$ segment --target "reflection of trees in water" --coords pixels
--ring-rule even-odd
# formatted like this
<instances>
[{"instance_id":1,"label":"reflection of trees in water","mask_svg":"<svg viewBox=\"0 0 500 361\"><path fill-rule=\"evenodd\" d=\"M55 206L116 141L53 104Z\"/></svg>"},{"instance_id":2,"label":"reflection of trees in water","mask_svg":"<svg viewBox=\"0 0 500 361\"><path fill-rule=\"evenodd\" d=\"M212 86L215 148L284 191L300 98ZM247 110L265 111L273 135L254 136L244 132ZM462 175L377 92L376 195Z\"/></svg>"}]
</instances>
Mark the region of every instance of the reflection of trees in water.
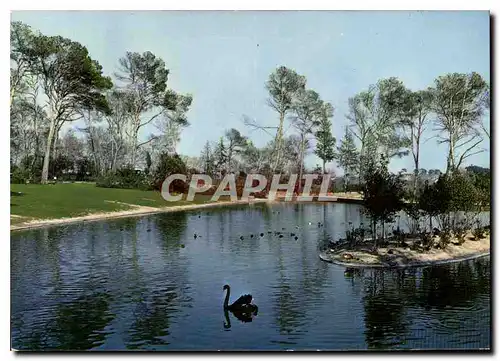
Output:
<instances>
[{"instance_id":1,"label":"reflection of trees in water","mask_svg":"<svg viewBox=\"0 0 500 361\"><path fill-rule=\"evenodd\" d=\"M303 291L301 294L307 299L303 301L312 301L315 299L320 299L322 296L325 284L328 280L328 266L326 263L317 261L317 248L322 241L323 240L310 239L310 234L308 231L304 236L299 238L297 242L300 242L301 259L302 269L302 275L300 287ZM299 224L304 224L306 223L304 219L305 214L303 205L299 210L298 216L300 221ZM324 235L326 231L326 227L322 227L320 233ZM327 203L323 203L323 212L326 212ZM311 252L311 248L314 244L315 252ZM327 213L323 213L324 216Z\"/></svg>"},{"instance_id":2,"label":"reflection of trees in water","mask_svg":"<svg viewBox=\"0 0 500 361\"><path fill-rule=\"evenodd\" d=\"M418 305L427 309L435 308L442 309L448 306L455 307L464 307L472 305L474 300L481 294L490 294L490 286L491 280L489 260L483 259L476 259L476 260L465 262L461 262L443 267L431 267L423 269L421 281L418 294L414 301Z\"/></svg>"},{"instance_id":3,"label":"reflection of trees in water","mask_svg":"<svg viewBox=\"0 0 500 361\"><path fill-rule=\"evenodd\" d=\"M82 350L94 347L104 342L105 336L102 331L113 317L108 313L110 296L100 290L105 289L108 281L107 273L98 272L100 266L96 260L100 255L95 248L94 239L90 238L90 243L86 243L79 238L75 240L67 239L74 234L68 235L66 228L54 228L44 229L31 235L35 239L36 247L30 255L43 257L35 270L30 269L30 275L27 275L26 282L22 287L27 288L36 286L28 282L37 282L40 273L40 280L44 283L43 288L36 295L27 290L29 302L37 302L38 310L33 310L29 303L14 312L18 325L13 324L21 335L15 339L16 347L22 349L47 349ZM75 249L72 245L78 240L83 243ZM23 318L31 319L24 329ZM86 235L93 236L94 224ZM75 261L74 257L85 258L84 262ZM82 248L85 254L77 254ZM50 281L46 283L45 274ZM22 293L17 297L24 297ZM23 242L24 248L27 244ZM18 272L13 269L13 273Z\"/></svg>"},{"instance_id":4,"label":"reflection of trees in water","mask_svg":"<svg viewBox=\"0 0 500 361\"><path fill-rule=\"evenodd\" d=\"M395 270L387 271L379 270L364 272L364 277L353 274L353 282L364 281L365 295L363 299L365 312L365 340L369 348L383 348L402 344L409 330L408 326L418 320L410 318L408 309L422 308L426 310L439 309L440 312L430 313L425 316L434 317L442 321L456 319L456 307L471 307L479 296L490 294L490 262L484 258L472 261L420 269ZM460 323L456 322L455 326L460 328Z\"/></svg>"},{"instance_id":5,"label":"reflection of trees in water","mask_svg":"<svg viewBox=\"0 0 500 361\"><path fill-rule=\"evenodd\" d=\"M172 252L178 253L183 235L187 226L187 222L188 216L187 212L184 211L180 212L176 212L161 214L154 216L154 223L160 236L160 243L161 247L166 254Z\"/></svg>"},{"instance_id":6,"label":"reflection of trees in water","mask_svg":"<svg viewBox=\"0 0 500 361\"><path fill-rule=\"evenodd\" d=\"M316 248L318 243L317 239L308 239L309 231L299 235L298 241L294 239L289 235L290 228L284 238L275 241L271 240L270 245L277 257L278 284L275 289L276 291L273 297L273 309L276 315L276 322L281 334L291 334L300 330L305 324L307 305L316 299L321 296L324 284L327 279L328 265L321 262L316 262L317 252ZM293 217L295 223L290 224L307 224L305 217L307 208L302 204L299 203L291 205L288 216ZM283 252L294 252L296 246L298 248L297 261L301 263L299 273L295 274L291 280L287 275L294 271L297 263L293 261L285 265L284 260L295 256L288 254L285 258ZM289 242L290 246L283 249L282 245ZM292 267L292 269L287 269L287 267ZM312 266L317 264L317 267Z\"/></svg>"},{"instance_id":7,"label":"reflection of trees in water","mask_svg":"<svg viewBox=\"0 0 500 361\"><path fill-rule=\"evenodd\" d=\"M169 329L173 315L180 310L179 302L185 303L192 300L185 296L188 282L187 262L182 259L180 246L186 229L188 216L187 212L174 212L172 213L155 215L151 219L152 224L156 228L158 236L156 240L162 250L161 255L161 263L165 267L155 271L150 269L138 259L137 244L139 235L133 233L132 244L132 275L126 279L131 281L126 295L122 296L131 300L134 316L130 330L127 335L127 349L137 349L157 345L165 345L169 343L163 338L169 335ZM155 258L148 260L158 265ZM162 273L160 278L158 272Z\"/></svg>"},{"instance_id":8,"label":"reflection of trees in water","mask_svg":"<svg viewBox=\"0 0 500 361\"><path fill-rule=\"evenodd\" d=\"M56 338L57 349L68 350L87 350L98 346L104 343L107 333L103 331L110 321L114 319L114 315L109 312L110 300L110 296L103 293L94 293L87 296L81 296L77 299L69 303L58 303L55 318L54 326L50 328L49 335Z\"/></svg>"},{"instance_id":9,"label":"reflection of trees in water","mask_svg":"<svg viewBox=\"0 0 500 361\"><path fill-rule=\"evenodd\" d=\"M276 314L276 322L281 334L290 334L296 331L299 327L303 325L303 321L305 313L302 307L299 307L299 303L292 291L292 287L289 281L284 278L282 273L280 273L279 282L277 287L277 291L273 296L273 309Z\"/></svg>"},{"instance_id":10,"label":"reflection of trees in water","mask_svg":"<svg viewBox=\"0 0 500 361\"><path fill-rule=\"evenodd\" d=\"M35 297L22 289L34 286L29 282L36 282L38 278L33 276L33 266L26 268L27 275L20 278L27 281L20 287L16 284L15 297L28 300L13 308L13 346L20 349L32 349L49 348L81 350L96 347L105 342L105 327L116 317L108 312L113 299L113 309L118 309L116 318L128 317L131 308L151 300L145 311L133 320L133 337L142 337L146 340L156 339L167 332L170 316L181 298L184 303L189 302L189 298L184 296L186 291L187 266L179 258L180 242L186 222L186 214L181 212L155 218L159 236L155 238L164 250L158 255L165 259L157 263L154 253L144 252L140 249L147 246L149 242L140 242L145 235L138 228L139 218L127 218L115 221L111 227L118 232L109 232L110 226L99 227L91 223L79 232L71 235L61 244L61 239L66 232L58 228L41 230L23 243L25 248L37 237L36 247L26 255L25 251L18 250L15 258L29 256L30 261L40 257L39 267L43 273L44 289ZM164 264L166 280L157 281L158 264ZM157 266L152 268L141 258L143 254L153 254L150 259ZM39 310L27 312L33 308L32 302L39 302ZM12 274L20 274L16 270L21 264L13 264ZM162 285L169 282L168 290Z\"/></svg>"},{"instance_id":11,"label":"reflection of trees in water","mask_svg":"<svg viewBox=\"0 0 500 361\"><path fill-rule=\"evenodd\" d=\"M394 279L385 279L384 271L375 270L365 280L365 295L363 299L365 311L365 338L368 348L381 348L400 343L400 338L404 339L409 324L406 318L406 311L404 303L399 294L400 278L398 273Z\"/></svg>"},{"instance_id":12,"label":"reflection of trees in water","mask_svg":"<svg viewBox=\"0 0 500 361\"><path fill-rule=\"evenodd\" d=\"M169 344L164 338L169 335L170 320L176 309L176 305L179 303L178 290L174 287L168 287L168 288L154 292L151 297L147 297L140 302L136 304L136 308L134 312L134 319L128 334L126 345L127 349L140 349L148 346L163 345Z\"/></svg>"},{"instance_id":13,"label":"reflection of trees in water","mask_svg":"<svg viewBox=\"0 0 500 361\"><path fill-rule=\"evenodd\" d=\"M274 242L269 242L273 254L277 255L277 264L278 284L274 288L274 292L272 295L272 300L273 304L272 308L276 316L276 323L281 334L289 334L295 332L303 323L304 314L303 307L298 307L299 303L294 291L298 291L286 275L286 271L283 257L282 240L279 239Z\"/></svg>"},{"instance_id":14,"label":"reflection of trees in water","mask_svg":"<svg viewBox=\"0 0 500 361\"><path fill-rule=\"evenodd\" d=\"M29 331L23 331L23 335L13 343L14 347L21 350L88 350L102 345L105 341L107 333L104 331L109 322L113 321L114 316L109 311L110 297L103 293L95 293L91 295L81 296L72 302L56 302L54 314L44 324L28 325Z\"/></svg>"}]
</instances>

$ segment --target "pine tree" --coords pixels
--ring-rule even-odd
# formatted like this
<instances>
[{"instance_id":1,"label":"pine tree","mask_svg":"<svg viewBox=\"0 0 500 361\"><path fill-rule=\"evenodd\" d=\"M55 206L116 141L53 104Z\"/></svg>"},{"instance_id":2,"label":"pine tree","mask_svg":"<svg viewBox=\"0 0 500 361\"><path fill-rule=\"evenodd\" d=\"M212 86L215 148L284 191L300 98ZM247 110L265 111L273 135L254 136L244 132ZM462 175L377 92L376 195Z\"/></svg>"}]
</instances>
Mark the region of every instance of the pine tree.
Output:
<instances>
[{"instance_id":1,"label":"pine tree","mask_svg":"<svg viewBox=\"0 0 500 361\"><path fill-rule=\"evenodd\" d=\"M328 106L324 106L323 113L320 119L319 124L319 128L315 135L317 140L316 148L314 152L322 161L322 166L323 174L325 174L325 163L332 161L335 157L335 148L336 138L333 136L331 131L332 123L330 119L333 115L333 109L328 103Z\"/></svg>"},{"instance_id":2,"label":"pine tree","mask_svg":"<svg viewBox=\"0 0 500 361\"><path fill-rule=\"evenodd\" d=\"M344 171L344 175L346 189L349 177L354 175L357 173L359 160L359 153L354 142L354 139L352 134L346 126L344 137L337 148L337 152L336 157L339 168L340 166Z\"/></svg>"},{"instance_id":3,"label":"pine tree","mask_svg":"<svg viewBox=\"0 0 500 361\"><path fill-rule=\"evenodd\" d=\"M215 149L214 152L214 158L215 166L219 172L226 168L225 167L228 160L227 148L226 147L223 140L223 137L220 137L219 143L217 144Z\"/></svg>"},{"instance_id":4,"label":"pine tree","mask_svg":"<svg viewBox=\"0 0 500 361\"><path fill-rule=\"evenodd\" d=\"M200 158L203 168L204 173L208 175L213 175L215 168L214 155L211 148L209 141L207 141L201 153Z\"/></svg>"}]
</instances>

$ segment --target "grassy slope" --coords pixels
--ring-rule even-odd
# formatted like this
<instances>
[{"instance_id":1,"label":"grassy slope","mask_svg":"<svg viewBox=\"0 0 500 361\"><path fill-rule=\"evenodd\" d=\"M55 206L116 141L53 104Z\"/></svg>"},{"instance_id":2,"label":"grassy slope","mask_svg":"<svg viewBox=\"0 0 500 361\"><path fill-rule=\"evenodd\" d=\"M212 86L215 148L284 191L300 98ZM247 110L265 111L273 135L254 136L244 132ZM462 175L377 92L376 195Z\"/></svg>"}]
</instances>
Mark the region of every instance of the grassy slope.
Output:
<instances>
[{"instance_id":1,"label":"grassy slope","mask_svg":"<svg viewBox=\"0 0 500 361\"><path fill-rule=\"evenodd\" d=\"M29 219L48 219L79 216L91 213L109 212L129 209L129 206L113 203L105 201L115 201L143 206L156 207L163 207L193 203L184 201L176 202L168 202L164 200L159 192L123 189L100 188L90 183L73 183L69 184L43 185L27 184L11 184L11 192L23 192L21 196L11 196L11 214L23 217L11 217L11 223L25 222ZM195 199L195 203L206 203L211 198L200 196Z\"/></svg>"}]
</instances>

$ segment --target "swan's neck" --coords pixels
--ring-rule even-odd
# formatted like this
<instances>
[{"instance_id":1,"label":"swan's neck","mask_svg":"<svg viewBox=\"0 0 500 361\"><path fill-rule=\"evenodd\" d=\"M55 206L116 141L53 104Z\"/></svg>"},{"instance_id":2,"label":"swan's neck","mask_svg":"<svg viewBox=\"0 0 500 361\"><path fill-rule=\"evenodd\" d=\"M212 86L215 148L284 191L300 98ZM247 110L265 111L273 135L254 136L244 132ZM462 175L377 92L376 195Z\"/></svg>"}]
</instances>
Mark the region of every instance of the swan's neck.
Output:
<instances>
[{"instance_id":1,"label":"swan's neck","mask_svg":"<svg viewBox=\"0 0 500 361\"><path fill-rule=\"evenodd\" d=\"M226 295L224 302L224 308L227 308L229 303L230 293L230 289L228 286L227 290Z\"/></svg>"}]
</instances>

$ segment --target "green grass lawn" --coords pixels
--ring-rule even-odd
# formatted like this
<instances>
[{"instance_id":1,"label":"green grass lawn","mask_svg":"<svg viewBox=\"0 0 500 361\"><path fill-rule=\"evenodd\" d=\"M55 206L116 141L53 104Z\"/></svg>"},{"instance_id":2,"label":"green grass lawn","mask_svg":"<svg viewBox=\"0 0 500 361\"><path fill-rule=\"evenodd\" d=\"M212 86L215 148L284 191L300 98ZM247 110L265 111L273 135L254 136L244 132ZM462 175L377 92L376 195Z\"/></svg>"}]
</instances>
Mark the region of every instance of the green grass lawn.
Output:
<instances>
[{"instance_id":1,"label":"green grass lawn","mask_svg":"<svg viewBox=\"0 0 500 361\"><path fill-rule=\"evenodd\" d=\"M49 219L80 216L92 213L109 212L130 209L131 207L125 205L109 202L114 201L143 206L158 207L163 207L196 203L205 203L210 202L210 197L200 195L196 197L194 202L181 201L177 202L166 202L158 191L145 191L133 189L98 188L92 183L69 183L67 184L44 185L32 184L11 184L11 192L22 192L24 195L11 195L11 216L11 224L20 223L32 219Z\"/></svg>"}]
</instances>

